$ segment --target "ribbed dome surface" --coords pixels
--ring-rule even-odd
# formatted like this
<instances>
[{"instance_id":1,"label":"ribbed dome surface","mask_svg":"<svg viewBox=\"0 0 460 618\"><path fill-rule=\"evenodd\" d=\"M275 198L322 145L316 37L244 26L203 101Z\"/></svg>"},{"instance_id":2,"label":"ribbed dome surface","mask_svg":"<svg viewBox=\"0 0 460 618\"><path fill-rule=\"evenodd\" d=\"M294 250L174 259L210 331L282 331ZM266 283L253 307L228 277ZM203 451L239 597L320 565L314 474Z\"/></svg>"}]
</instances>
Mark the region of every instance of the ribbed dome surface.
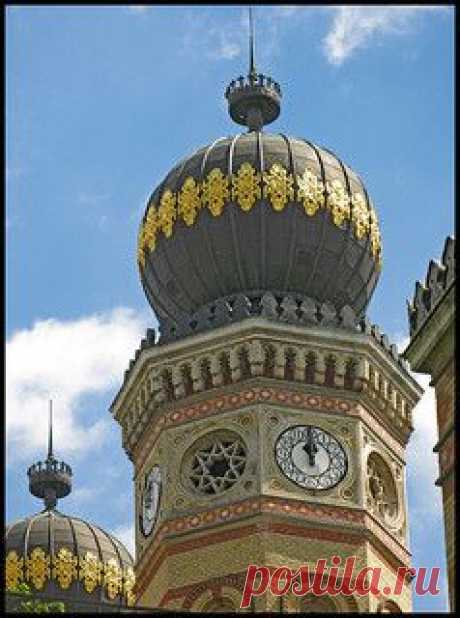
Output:
<instances>
[{"instance_id":1,"label":"ribbed dome surface","mask_svg":"<svg viewBox=\"0 0 460 618\"><path fill-rule=\"evenodd\" d=\"M304 140L283 135L254 131L232 137L222 138L196 152L176 165L151 195L140 229L138 257L143 288L158 317L180 323L205 305L233 294L269 291L276 294L292 293L322 302L329 301L338 311L348 304L358 316L363 314L377 282L380 268L380 239L376 215L362 182L354 172L332 153Z\"/></svg>"},{"instance_id":2,"label":"ribbed dome surface","mask_svg":"<svg viewBox=\"0 0 460 618\"><path fill-rule=\"evenodd\" d=\"M96 603L111 603L126 606L134 584L133 559L121 542L100 528L81 519L65 515L55 510L46 510L42 512L15 522L6 527L5 540L7 580L7 588L12 588L14 583L26 582L33 590L48 594L57 599L73 601L84 600Z\"/></svg>"}]
</instances>

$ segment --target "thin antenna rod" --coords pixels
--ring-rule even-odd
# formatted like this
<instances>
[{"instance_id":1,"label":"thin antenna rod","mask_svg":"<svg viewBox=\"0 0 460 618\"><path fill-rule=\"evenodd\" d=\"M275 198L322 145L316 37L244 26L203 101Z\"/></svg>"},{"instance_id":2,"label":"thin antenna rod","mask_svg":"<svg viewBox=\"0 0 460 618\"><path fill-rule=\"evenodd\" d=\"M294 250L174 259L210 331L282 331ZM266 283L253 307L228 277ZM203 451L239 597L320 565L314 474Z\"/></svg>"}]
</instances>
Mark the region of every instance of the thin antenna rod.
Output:
<instances>
[{"instance_id":1,"label":"thin antenna rod","mask_svg":"<svg viewBox=\"0 0 460 618\"><path fill-rule=\"evenodd\" d=\"M53 457L53 418L52 401L50 398L49 403L49 429L48 450L48 459L52 459Z\"/></svg>"},{"instance_id":2,"label":"thin antenna rod","mask_svg":"<svg viewBox=\"0 0 460 618\"><path fill-rule=\"evenodd\" d=\"M255 43L254 24L253 19L252 6L248 7L249 17L249 49L250 59L249 74L256 74L255 63Z\"/></svg>"}]
</instances>

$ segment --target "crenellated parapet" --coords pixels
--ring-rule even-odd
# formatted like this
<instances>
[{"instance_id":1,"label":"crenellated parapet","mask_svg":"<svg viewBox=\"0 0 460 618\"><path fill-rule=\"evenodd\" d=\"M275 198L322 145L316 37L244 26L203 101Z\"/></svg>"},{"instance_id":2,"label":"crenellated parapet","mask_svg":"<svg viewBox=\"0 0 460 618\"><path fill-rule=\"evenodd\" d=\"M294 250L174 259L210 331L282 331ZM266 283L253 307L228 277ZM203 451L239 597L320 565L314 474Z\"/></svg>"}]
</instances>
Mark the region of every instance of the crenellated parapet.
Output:
<instances>
[{"instance_id":1,"label":"crenellated parapet","mask_svg":"<svg viewBox=\"0 0 460 618\"><path fill-rule=\"evenodd\" d=\"M448 236L445 242L444 249L442 254L441 263L435 260L430 260L424 284L418 280L415 285L415 292L412 302L408 302L408 310L409 324L411 339L415 336L425 322L428 317L436 308L444 296L453 285L455 280L455 238Z\"/></svg>"}]
</instances>

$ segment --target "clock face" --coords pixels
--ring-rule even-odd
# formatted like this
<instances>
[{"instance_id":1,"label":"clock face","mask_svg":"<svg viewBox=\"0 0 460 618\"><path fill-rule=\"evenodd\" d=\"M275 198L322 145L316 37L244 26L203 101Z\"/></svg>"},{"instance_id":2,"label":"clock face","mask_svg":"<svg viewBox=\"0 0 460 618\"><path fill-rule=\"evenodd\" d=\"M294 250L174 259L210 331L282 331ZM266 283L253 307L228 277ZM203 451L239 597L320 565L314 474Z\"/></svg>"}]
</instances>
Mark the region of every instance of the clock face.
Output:
<instances>
[{"instance_id":1,"label":"clock face","mask_svg":"<svg viewBox=\"0 0 460 618\"><path fill-rule=\"evenodd\" d=\"M140 528L145 537L146 536L150 535L154 527L158 514L161 492L161 483L162 483L160 466L156 465L152 469L146 476L145 479L144 488L141 497Z\"/></svg>"},{"instance_id":2,"label":"clock face","mask_svg":"<svg viewBox=\"0 0 460 618\"><path fill-rule=\"evenodd\" d=\"M338 484L345 476L347 469L347 456L339 442L329 433L317 427L301 425L289 428L280 435L277 441L275 449L276 460L283 473L291 480L303 488L321 490L330 488Z\"/></svg>"}]
</instances>

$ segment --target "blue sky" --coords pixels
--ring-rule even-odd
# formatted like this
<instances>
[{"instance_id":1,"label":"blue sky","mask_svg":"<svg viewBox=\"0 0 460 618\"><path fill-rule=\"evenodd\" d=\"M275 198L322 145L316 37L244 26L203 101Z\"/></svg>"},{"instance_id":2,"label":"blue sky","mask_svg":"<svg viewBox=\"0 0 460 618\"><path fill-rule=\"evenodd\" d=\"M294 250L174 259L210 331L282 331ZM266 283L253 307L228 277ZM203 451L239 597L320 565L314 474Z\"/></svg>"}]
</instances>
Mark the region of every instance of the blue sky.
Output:
<instances>
[{"instance_id":1,"label":"blue sky","mask_svg":"<svg viewBox=\"0 0 460 618\"><path fill-rule=\"evenodd\" d=\"M141 7L31 7L8 7L6 17L6 63L7 419L7 521L17 518L41 507L27 492L26 467L45 450L48 395L55 399L56 449L74 467L74 493L60 505L64 511L91 519L132 545L132 510L131 466L122 449L119 429L107 410L145 328L157 324L139 284L135 255L138 225L149 193L179 159L219 136L240 132L228 117L223 96L227 83L247 69L247 35L244 8L231 6ZM384 254L383 272L368 314L400 346L407 337L406 298L411 297L416 279L423 279L430 258L439 258L446 235L453 233L453 9L448 7L272 7L257 7L256 60L259 68L281 83L284 96L281 116L269 129L303 137L333 150L363 177L380 217ZM435 440L433 394L428 392L415 412L415 432L408 453L408 485L413 563L422 566L445 566L439 489L433 487L438 465L430 452ZM444 577L442 594L436 598L414 598L415 610L446 610Z\"/></svg>"}]
</instances>

